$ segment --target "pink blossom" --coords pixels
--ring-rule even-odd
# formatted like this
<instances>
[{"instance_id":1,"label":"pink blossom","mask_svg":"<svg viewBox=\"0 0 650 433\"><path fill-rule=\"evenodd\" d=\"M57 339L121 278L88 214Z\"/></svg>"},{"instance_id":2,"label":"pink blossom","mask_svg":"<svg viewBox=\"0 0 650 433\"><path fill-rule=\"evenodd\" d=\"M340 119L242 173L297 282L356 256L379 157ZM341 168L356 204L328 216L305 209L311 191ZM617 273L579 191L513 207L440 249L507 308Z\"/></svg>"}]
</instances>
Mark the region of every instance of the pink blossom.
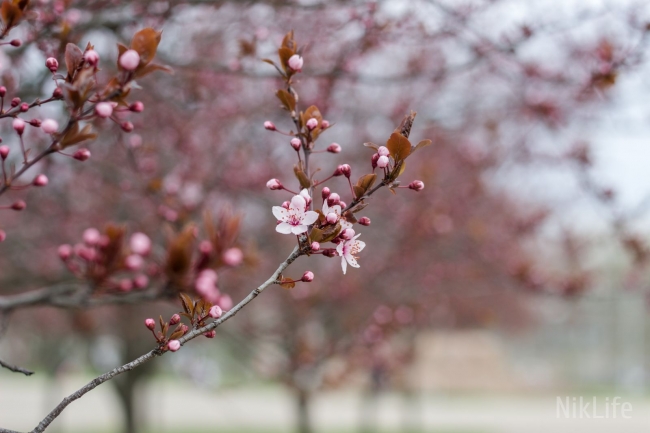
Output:
<instances>
[{"instance_id":1,"label":"pink blossom","mask_svg":"<svg viewBox=\"0 0 650 433\"><path fill-rule=\"evenodd\" d=\"M359 253L361 251L365 248L365 242L356 240L360 235L360 234L351 239L341 243L337 246L336 250L338 254L342 259L342 268L344 275L346 272L348 263L353 267L357 268L360 266L357 262L355 254Z\"/></svg>"},{"instance_id":2,"label":"pink blossom","mask_svg":"<svg viewBox=\"0 0 650 433\"><path fill-rule=\"evenodd\" d=\"M218 302L218 304L221 308L224 311L228 311L233 307L233 303L231 297L228 295L224 295L222 296L221 296Z\"/></svg>"},{"instance_id":3,"label":"pink blossom","mask_svg":"<svg viewBox=\"0 0 650 433\"><path fill-rule=\"evenodd\" d=\"M33 182L32 182L34 186L45 186L47 185L49 180L48 180L47 176L43 174L39 174L34 178Z\"/></svg>"},{"instance_id":4,"label":"pink blossom","mask_svg":"<svg viewBox=\"0 0 650 433\"><path fill-rule=\"evenodd\" d=\"M17 211L21 211L25 209L26 207L26 202L22 200L18 200L11 205L11 209Z\"/></svg>"},{"instance_id":5,"label":"pink blossom","mask_svg":"<svg viewBox=\"0 0 650 433\"><path fill-rule=\"evenodd\" d=\"M298 138L295 137L290 140L290 142L291 146L297 151L301 148L302 144L301 140Z\"/></svg>"},{"instance_id":6,"label":"pink blossom","mask_svg":"<svg viewBox=\"0 0 650 433\"><path fill-rule=\"evenodd\" d=\"M217 305L215 305L211 307L209 311L209 316L215 319L220 318L223 313L222 309Z\"/></svg>"},{"instance_id":7,"label":"pink blossom","mask_svg":"<svg viewBox=\"0 0 650 433\"><path fill-rule=\"evenodd\" d=\"M91 157L91 152L87 149L83 148L78 150L73 154L73 158L83 162L87 160Z\"/></svg>"},{"instance_id":8,"label":"pink blossom","mask_svg":"<svg viewBox=\"0 0 650 433\"><path fill-rule=\"evenodd\" d=\"M342 148L341 147L338 143L332 143L327 147L327 151L331 153L340 153Z\"/></svg>"},{"instance_id":9,"label":"pink blossom","mask_svg":"<svg viewBox=\"0 0 650 433\"><path fill-rule=\"evenodd\" d=\"M143 102L139 101L135 101L129 106L129 110L136 113L140 113L143 112L144 108L144 106Z\"/></svg>"},{"instance_id":10,"label":"pink blossom","mask_svg":"<svg viewBox=\"0 0 650 433\"><path fill-rule=\"evenodd\" d=\"M0 242L1 242L5 241L7 236L5 231L0 229Z\"/></svg>"},{"instance_id":11,"label":"pink blossom","mask_svg":"<svg viewBox=\"0 0 650 433\"><path fill-rule=\"evenodd\" d=\"M134 50L129 49L120 56L119 61L120 66L126 70L131 71L135 70L139 66L140 60L140 56L138 52Z\"/></svg>"},{"instance_id":12,"label":"pink blossom","mask_svg":"<svg viewBox=\"0 0 650 433\"><path fill-rule=\"evenodd\" d=\"M332 212L331 212L326 215L326 222L329 224L334 224L338 221L339 217L336 213Z\"/></svg>"},{"instance_id":13,"label":"pink blossom","mask_svg":"<svg viewBox=\"0 0 650 433\"><path fill-rule=\"evenodd\" d=\"M107 118L111 116L113 112L113 106L108 102L98 102L95 107L95 111L98 117L103 118Z\"/></svg>"},{"instance_id":14,"label":"pink blossom","mask_svg":"<svg viewBox=\"0 0 650 433\"><path fill-rule=\"evenodd\" d=\"M136 270L141 268L144 263L144 262L143 258L139 255L135 254L130 254L132 255L127 256L124 263L125 263L125 267L130 270Z\"/></svg>"},{"instance_id":15,"label":"pink blossom","mask_svg":"<svg viewBox=\"0 0 650 433\"><path fill-rule=\"evenodd\" d=\"M133 284L131 280L127 279L122 279L119 283L118 289L123 292L128 292L132 290L133 286Z\"/></svg>"},{"instance_id":16,"label":"pink blossom","mask_svg":"<svg viewBox=\"0 0 650 433\"><path fill-rule=\"evenodd\" d=\"M101 236L101 233L95 228L89 228L84 231L83 235L83 239L86 244L90 246L93 246L98 244L100 240Z\"/></svg>"},{"instance_id":17,"label":"pink blossom","mask_svg":"<svg viewBox=\"0 0 650 433\"><path fill-rule=\"evenodd\" d=\"M72 255L73 251L72 245L64 244L58 247L58 254L61 260L67 260Z\"/></svg>"},{"instance_id":18,"label":"pink blossom","mask_svg":"<svg viewBox=\"0 0 650 433\"><path fill-rule=\"evenodd\" d=\"M309 271L306 271L303 275L301 279L302 282L309 282L313 281L314 277L314 276L313 272Z\"/></svg>"},{"instance_id":19,"label":"pink blossom","mask_svg":"<svg viewBox=\"0 0 650 433\"><path fill-rule=\"evenodd\" d=\"M311 243L310 247L312 251L319 251L320 249L320 243L315 241Z\"/></svg>"},{"instance_id":20,"label":"pink blossom","mask_svg":"<svg viewBox=\"0 0 650 433\"><path fill-rule=\"evenodd\" d=\"M283 186L279 180L274 178L275 179L271 179L266 183L266 187L271 190L278 190L283 189Z\"/></svg>"},{"instance_id":21,"label":"pink blossom","mask_svg":"<svg viewBox=\"0 0 650 433\"><path fill-rule=\"evenodd\" d=\"M25 128L25 121L19 118L15 118L13 121L12 125L14 130L20 135L22 134Z\"/></svg>"},{"instance_id":22,"label":"pink blossom","mask_svg":"<svg viewBox=\"0 0 650 433\"><path fill-rule=\"evenodd\" d=\"M145 233L137 232L131 235L129 243L130 248L132 253L142 256L146 256L150 252L152 244L150 239Z\"/></svg>"},{"instance_id":23,"label":"pink blossom","mask_svg":"<svg viewBox=\"0 0 650 433\"><path fill-rule=\"evenodd\" d=\"M148 329L153 330L155 329L156 324L153 318L147 318L145 321L145 325Z\"/></svg>"},{"instance_id":24,"label":"pink blossom","mask_svg":"<svg viewBox=\"0 0 650 433\"><path fill-rule=\"evenodd\" d=\"M3 145L1 146L0 147L0 158L2 158L4 160L8 157L10 150L9 146Z\"/></svg>"},{"instance_id":25,"label":"pink blossom","mask_svg":"<svg viewBox=\"0 0 650 433\"><path fill-rule=\"evenodd\" d=\"M349 164L343 164L338 166L337 171L349 178L351 174L351 168Z\"/></svg>"},{"instance_id":26,"label":"pink blossom","mask_svg":"<svg viewBox=\"0 0 650 433\"><path fill-rule=\"evenodd\" d=\"M340 196L336 193L332 193L328 196L327 201L327 202L330 206L334 205L338 205L340 202Z\"/></svg>"},{"instance_id":27,"label":"pink blossom","mask_svg":"<svg viewBox=\"0 0 650 433\"><path fill-rule=\"evenodd\" d=\"M149 284L149 279L147 275L143 274L137 274L133 280L134 286L135 288L142 289L148 286Z\"/></svg>"},{"instance_id":28,"label":"pink blossom","mask_svg":"<svg viewBox=\"0 0 650 433\"><path fill-rule=\"evenodd\" d=\"M380 156L377 160L377 166L380 168L386 168L389 164L389 158L386 156Z\"/></svg>"},{"instance_id":29,"label":"pink blossom","mask_svg":"<svg viewBox=\"0 0 650 433\"><path fill-rule=\"evenodd\" d=\"M323 187L321 194L321 195L324 201L326 199L330 196L331 192L330 189L327 187Z\"/></svg>"},{"instance_id":30,"label":"pink blossom","mask_svg":"<svg viewBox=\"0 0 650 433\"><path fill-rule=\"evenodd\" d=\"M46 119L41 122L41 127L44 132L48 134L52 134L58 131L59 127L59 126L58 122L52 119Z\"/></svg>"},{"instance_id":31,"label":"pink blossom","mask_svg":"<svg viewBox=\"0 0 650 433\"><path fill-rule=\"evenodd\" d=\"M222 257L223 262L227 265L232 267L240 265L243 261L243 252L238 248L235 247L227 249L223 254Z\"/></svg>"},{"instance_id":32,"label":"pink blossom","mask_svg":"<svg viewBox=\"0 0 650 433\"><path fill-rule=\"evenodd\" d=\"M134 127L133 123L129 121L125 121L120 124L120 126L123 131L128 133L133 131Z\"/></svg>"},{"instance_id":33,"label":"pink blossom","mask_svg":"<svg viewBox=\"0 0 650 433\"><path fill-rule=\"evenodd\" d=\"M384 146L380 146L377 151L377 153L381 156L389 156L390 154L389 150Z\"/></svg>"},{"instance_id":34,"label":"pink blossom","mask_svg":"<svg viewBox=\"0 0 650 433\"><path fill-rule=\"evenodd\" d=\"M310 194L309 196L309 191L305 188L304 188L300 191L299 195L303 197L305 199L306 203L306 208L309 208L310 205L312 200Z\"/></svg>"},{"instance_id":35,"label":"pink blossom","mask_svg":"<svg viewBox=\"0 0 650 433\"><path fill-rule=\"evenodd\" d=\"M315 129L319 124L318 120L315 118L310 118L305 124L305 125L310 131Z\"/></svg>"},{"instance_id":36,"label":"pink blossom","mask_svg":"<svg viewBox=\"0 0 650 433\"><path fill-rule=\"evenodd\" d=\"M355 234L355 231L351 228L347 228L344 230L342 230L340 234L341 238L346 239L344 240L349 240L353 238Z\"/></svg>"},{"instance_id":37,"label":"pink blossom","mask_svg":"<svg viewBox=\"0 0 650 433\"><path fill-rule=\"evenodd\" d=\"M276 129L275 125L270 121L265 121L264 124L264 128L271 131L275 131Z\"/></svg>"},{"instance_id":38,"label":"pink blossom","mask_svg":"<svg viewBox=\"0 0 650 433\"><path fill-rule=\"evenodd\" d=\"M208 338L215 338L216 334L216 331L214 330L212 330L205 333L204 336Z\"/></svg>"},{"instance_id":39,"label":"pink blossom","mask_svg":"<svg viewBox=\"0 0 650 433\"><path fill-rule=\"evenodd\" d=\"M290 206L288 210L279 206L274 206L272 209L273 215L281 222L276 227L276 231L283 234L299 234L304 233L308 230L308 226L313 224L318 218L318 214L313 211L309 211L306 209L307 203L304 197L300 195L297 195L292 198Z\"/></svg>"},{"instance_id":40,"label":"pink blossom","mask_svg":"<svg viewBox=\"0 0 650 433\"><path fill-rule=\"evenodd\" d=\"M321 129L326 129L330 127L330 122L326 120L322 120L321 125Z\"/></svg>"},{"instance_id":41,"label":"pink blossom","mask_svg":"<svg viewBox=\"0 0 650 433\"><path fill-rule=\"evenodd\" d=\"M176 340L170 340L167 345L169 350L173 352L175 352L179 350L181 346L181 345L180 341Z\"/></svg>"},{"instance_id":42,"label":"pink blossom","mask_svg":"<svg viewBox=\"0 0 650 433\"><path fill-rule=\"evenodd\" d=\"M98 53L94 50L89 50L84 53L84 60L89 64L92 66L97 66L100 58Z\"/></svg>"},{"instance_id":43,"label":"pink blossom","mask_svg":"<svg viewBox=\"0 0 650 433\"><path fill-rule=\"evenodd\" d=\"M358 221L359 224L364 226L368 226L372 223L371 222L370 218L363 216L365 217L360 218Z\"/></svg>"},{"instance_id":44,"label":"pink blossom","mask_svg":"<svg viewBox=\"0 0 650 433\"><path fill-rule=\"evenodd\" d=\"M303 58L299 55L297 54L293 54L288 60L288 65L291 70L295 72L300 72L303 66L304 62Z\"/></svg>"},{"instance_id":45,"label":"pink blossom","mask_svg":"<svg viewBox=\"0 0 650 433\"><path fill-rule=\"evenodd\" d=\"M424 184L422 181L418 180L413 180L408 186L409 188L418 192L424 189Z\"/></svg>"},{"instance_id":46,"label":"pink blossom","mask_svg":"<svg viewBox=\"0 0 650 433\"><path fill-rule=\"evenodd\" d=\"M48 59L47 57L45 64L48 69L49 69L51 73L56 73L58 69L59 65L57 59L53 57L49 57Z\"/></svg>"},{"instance_id":47,"label":"pink blossom","mask_svg":"<svg viewBox=\"0 0 650 433\"><path fill-rule=\"evenodd\" d=\"M170 325L175 325L179 323L181 319L179 314L174 314L170 319Z\"/></svg>"}]
</instances>

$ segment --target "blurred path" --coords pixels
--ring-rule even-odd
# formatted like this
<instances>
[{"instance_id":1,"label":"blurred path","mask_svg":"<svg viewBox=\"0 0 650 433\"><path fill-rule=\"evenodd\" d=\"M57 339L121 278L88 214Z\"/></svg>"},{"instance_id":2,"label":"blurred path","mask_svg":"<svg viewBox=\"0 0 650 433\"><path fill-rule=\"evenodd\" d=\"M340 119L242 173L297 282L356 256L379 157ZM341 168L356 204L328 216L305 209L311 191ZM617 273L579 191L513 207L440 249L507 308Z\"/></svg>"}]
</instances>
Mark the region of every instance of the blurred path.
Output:
<instances>
[{"instance_id":1,"label":"blurred path","mask_svg":"<svg viewBox=\"0 0 650 433\"><path fill-rule=\"evenodd\" d=\"M487 396L455 395L451 396L425 396L418 399L422 421L426 426L425 431L452 433L644 433L650 432L650 398L620 396L632 405L631 418L605 419L557 419L556 396ZM193 429L206 431L210 425L228 426L228 430L245 429L259 429L265 431L290 432L293 424L293 402L290 394L278 387L248 388L215 391L199 388L190 383L162 379L151 383L139 390L137 399L141 404L140 412L147 417L151 430L171 431L178 428L185 432ZM32 428L52 406L45 403L48 382L38 377L25 378L3 373L0 377L0 423L3 427L23 431ZM111 386L102 385L81 400L72 404L56 424L59 431L109 432L118 430L121 418L117 399ZM350 391L324 393L315 399L313 408L314 422L320 432L356 431L361 402L358 394ZM387 430L399 429L406 410L414 411L398 394L380 396L378 403L380 425ZM81 385L88 379L74 375L56 383L55 393L63 396ZM604 403L607 395L598 395L598 403Z\"/></svg>"}]
</instances>

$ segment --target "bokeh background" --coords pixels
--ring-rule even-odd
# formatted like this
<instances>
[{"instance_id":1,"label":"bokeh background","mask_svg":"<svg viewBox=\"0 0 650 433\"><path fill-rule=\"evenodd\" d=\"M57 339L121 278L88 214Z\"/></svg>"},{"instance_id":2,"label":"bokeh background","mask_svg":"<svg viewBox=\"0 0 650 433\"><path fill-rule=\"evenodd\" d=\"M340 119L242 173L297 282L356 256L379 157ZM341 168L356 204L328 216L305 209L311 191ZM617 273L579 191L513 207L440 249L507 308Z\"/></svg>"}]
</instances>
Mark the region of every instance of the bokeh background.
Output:
<instances>
[{"instance_id":1,"label":"bokeh background","mask_svg":"<svg viewBox=\"0 0 650 433\"><path fill-rule=\"evenodd\" d=\"M647 3L630 1L505 0L257 1L32 1L36 15L15 30L26 43L0 53L1 83L26 100L51 93L53 86L43 60L50 55L61 59L65 43L94 44L107 74L114 71L117 42L128 43L134 32L148 25L164 31L156 61L173 67L174 73L148 75L133 94L146 105L130 135L108 122L98 124L101 137L89 146L93 157L84 164L55 155L33 170L49 176L49 187L15 194L27 197L28 209L21 213L3 212L0 223L10 236L0 246L0 295L77 281L57 257L58 245L79 242L85 229L113 223L150 235L161 258L172 235L193 222L201 226L204 213L241 215L241 230L235 244L244 251L244 264L220 272L219 288L237 301L268 276L292 249L294 240L275 233L270 208L287 197L263 186L272 177L292 186L294 155L286 137L263 129L266 119L286 131L292 126L273 95L282 84L273 68L260 59L273 58L285 32L293 29L306 63L296 85L303 109L314 103L334 126L319 139L322 148L335 141L343 147L341 154L316 154L313 163L327 173L341 163L350 163L356 176L369 170L371 153L362 142L384 143L406 112L418 111L410 141L431 138L434 144L410 159L403 180L420 179L427 185L421 193L380 191L364 213L373 223L362 231L367 246L361 255L361 268L342 276L338 259L302 258L291 267L297 279L306 268L315 271L316 281L289 290L273 287L219 331L215 340L202 339L106 384L70 406L48 432L418 432L475 433L520 432L646 432L650 425L650 340L647 260L650 116L647 47L650 12ZM60 399L94 376L149 351L155 345L142 320L179 311L179 302L173 300L87 308L28 307L2 318L1 358L38 371L28 378L0 370L0 426L17 430L31 429ZM598 398L599 404L618 396L633 406L632 419L566 419L557 417L557 397ZM64 117L60 106L42 106L42 116ZM9 123L0 125L4 142L16 145ZM345 180L337 178L329 186L346 195Z\"/></svg>"}]
</instances>

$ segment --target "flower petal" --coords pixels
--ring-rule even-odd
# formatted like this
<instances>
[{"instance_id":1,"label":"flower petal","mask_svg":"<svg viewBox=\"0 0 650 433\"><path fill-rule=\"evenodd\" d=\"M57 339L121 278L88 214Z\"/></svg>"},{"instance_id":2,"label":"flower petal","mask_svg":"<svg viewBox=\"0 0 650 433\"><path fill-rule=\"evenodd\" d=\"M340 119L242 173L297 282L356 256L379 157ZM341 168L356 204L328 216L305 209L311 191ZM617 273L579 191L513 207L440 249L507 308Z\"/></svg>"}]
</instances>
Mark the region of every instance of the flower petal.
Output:
<instances>
[{"instance_id":1,"label":"flower petal","mask_svg":"<svg viewBox=\"0 0 650 433\"><path fill-rule=\"evenodd\" d=\"M343 254L344 243L342 242L337 245L336 250L339 256L342 256Z\"/></svg>"},{"instance_id":2,"label":"flower petal","mask_svg":"<svg viewBox=\"0 0 650 433\"><path fill-rule=\"evenodd\" d=\"M283 234L290 234L292 231L292 226L289 224L285 222L282 222L276 226L276 231Z\"/></svg>"},{"instance_id":3,"label":"flower petal","mask_svg":"<svg viewBox=\"0 0 650 433\"><path fill-rule=\"evenodd\" d=\"M307 211L301 220L302 223L306 225L310 225L314 223L318 220L319 216L317 212L313 211Z\"/></svg>"},{"instance_id":4,"label":"flower petal","mask_svg":"<svg viewBox=\"0 0 650 433\"><path fill-rule=\"evenodd\" d=\"M345 256L345 258L350 265L351 266L357 268L361 267L360 266L357 262L355 258L350 254L349 254Z\"/></svg>"},{"instance_id":5,"label":"flower petal","mask_svg":"<svg viewBox=\"0 0 650 433\"><path fill-rule=\"evenodd\" d=\"M297 226L293 226L291 230L293 233L297 235L306 232L308 229L309 228L305 225L299 225Z\"/></svg>"},{"instance_id":6,"label":"flower petal","mask_svg":"<svg viewBox=\"0 0 650 433\"><path fill-rule=\"evenodd\" d=\"M280 206L273 206L272 208L272 212L274 216L275 216L277 220L284 221L288 218L288 210Z\"/></svg>"},{"instance_id":7,"label":"flower petal","mask_svg":"<svg viewBox=\"0 0 650 433\"><path fill-rule=\"evenodd\" d=\"M362 251L365 247L366 246L365 242L361 241L353 241L355 242L355 246L357 251L358 252Z\"/></svg>"},{"instance_id":8,"label":"flower petal","mask_svg":"<svg viewBox=\"0 0 650 433\"><path fill-rule=\"evenodd\" d=\"M299 195L295 195L292 199L290 204L290 208L291 210L295 210L301 213L305 212L306 205L306 201L303 197Z\"/></svg>"},{"instance_id":9,"label":"flower petal","mask_svg":"<svg viewBox=\"0 0 650 433\"><path fill-rule=\"evenodd\" d=\"M347 262L345 258L346 257L342 257L342 263L341 261L343 274L346 274L347 266Z\"/></svg>"}]
</instances>

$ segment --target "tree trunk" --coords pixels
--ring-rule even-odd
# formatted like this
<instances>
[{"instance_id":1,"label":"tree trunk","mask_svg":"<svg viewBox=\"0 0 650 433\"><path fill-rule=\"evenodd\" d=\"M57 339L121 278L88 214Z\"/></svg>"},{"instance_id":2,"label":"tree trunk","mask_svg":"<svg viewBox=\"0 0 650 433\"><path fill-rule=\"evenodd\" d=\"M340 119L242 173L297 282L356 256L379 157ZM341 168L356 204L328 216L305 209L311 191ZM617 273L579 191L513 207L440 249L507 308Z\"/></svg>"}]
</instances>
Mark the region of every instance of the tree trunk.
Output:
<instances>
[{"instance_id":1,"label":"tree trunk","mask_svg":"<svg viewBox=\"0 0 650 433\"><path fill-rule=\"evenodd\" d=\"M310 433L312 432L310 419L309 406L310 395L306 390L298 389L296 394L297 414L297 433Z\"/></svg>"},{"instance_id":2,"label":"tree trunk","mask_svg":"<svg viewBox=\"0 0 650 433\"><path fill-rule=\"evenodd\" d=\"M116 386L115 387L119 395L119 400L122 406L124 418L123 433L137 433L136 422L136 409L134 405L135 401L134 398L135 382L134 378L129 377L129 372L124 375L123 380L115 382Z\"/></svg>"}]
</instances>

